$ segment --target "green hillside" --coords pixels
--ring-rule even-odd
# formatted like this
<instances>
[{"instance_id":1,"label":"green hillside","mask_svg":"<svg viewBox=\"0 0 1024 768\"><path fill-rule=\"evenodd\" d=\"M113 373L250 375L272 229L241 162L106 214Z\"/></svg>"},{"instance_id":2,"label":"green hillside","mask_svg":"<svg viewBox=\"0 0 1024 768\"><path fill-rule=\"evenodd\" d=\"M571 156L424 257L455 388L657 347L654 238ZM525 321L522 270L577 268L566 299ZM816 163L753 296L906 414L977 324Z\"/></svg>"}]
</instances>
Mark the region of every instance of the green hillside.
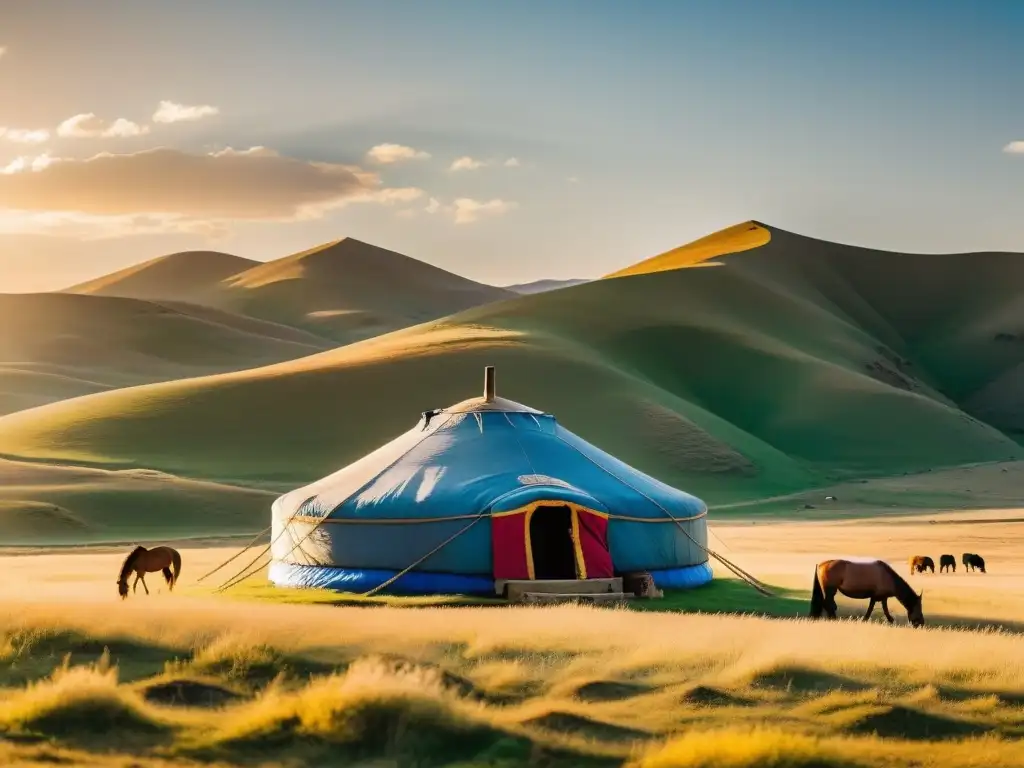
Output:
<instances>
[{"instance_id":1,"label":"green hillside","mask_svg":"<svg viewBox=\"0 0 1024 768\"><path fill-rule=\"evenodd\" d=\"M1010 430L1020 399L1008 385L1024 358L1024 346L1003 337L1019 333L1010 321L1024 261L1010 254L923 256L883 253L817 241L758 225L770 231L768 243L719 257L720 266L639 273L483 306L451 317L306 358L254 370L102 393L0 418L0 454L105 466L143 466L223 481L304 481L331 471L413 425L420 411L476 394L483 365L497 364L500 394L555 413L565 426L666 481L691 489L716 503L769 496L857 476L890 475L975 462L1011 460L1022 451L999 427ZM979 419L984 404L992 423Z\"/></svg>"},{"instance_id":2,"label":"green hillside","mask_svg":"<svg viewBox=\"0 0 1024 768\"><path fill-rule=\"evenodd\" d=\"M0 546L19 546L150 541L166 538L228 535L262 529L267 508L275 495L269 492L184 479L149 470L109 471L76 467L38 465L0 460Z\"/></svg>"},{"instance_id":3,"label":"green hillside","mask_svg":"<svg viewBox=\"0 0 1024 768\"><path fill-rule=\"evenodd\" d=\"M0 324L5 330L0 336L0 415L67 398L130 385L247 368L311 354L329 346L328 341L302 331L206 307L100 296L63 294L0 294Z\"/></svg>"}]
</instances>

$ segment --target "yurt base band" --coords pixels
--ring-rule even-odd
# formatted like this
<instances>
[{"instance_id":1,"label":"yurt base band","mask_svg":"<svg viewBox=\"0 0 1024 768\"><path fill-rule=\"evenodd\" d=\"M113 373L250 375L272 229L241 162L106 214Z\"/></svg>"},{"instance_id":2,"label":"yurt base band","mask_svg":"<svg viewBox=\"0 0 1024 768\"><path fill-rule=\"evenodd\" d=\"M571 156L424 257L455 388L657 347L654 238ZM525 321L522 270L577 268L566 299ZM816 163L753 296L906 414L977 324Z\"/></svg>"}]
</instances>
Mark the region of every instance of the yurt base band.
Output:
<instances>
[{"instance_id":1,"label":"yurt base band","mask_svg":"<svg viewBox=\"0 0 1024 768\"><path fill-rule=\"evenodd\" d=\"M329 566L300 565L273 561L269 571L270 582L280 587L313 588L349 593L364 593L394 577L398 571L342 568ZM456 594L498 597L504 590L506 582L498 584L493 578L483 575L475 575L413 571L401 576L388 590L390 594L414 596L421 595ZM657 589L689 589L709 583L712 579L712 569L708 561L697 565L648 572ZM580 580L575 583L582 585L590 581L600 582L619 581L618 591L622 593L621 579L602 579L598 580ZM515 584L529 584L521 581Z\"/></svg>"}]
</instances>

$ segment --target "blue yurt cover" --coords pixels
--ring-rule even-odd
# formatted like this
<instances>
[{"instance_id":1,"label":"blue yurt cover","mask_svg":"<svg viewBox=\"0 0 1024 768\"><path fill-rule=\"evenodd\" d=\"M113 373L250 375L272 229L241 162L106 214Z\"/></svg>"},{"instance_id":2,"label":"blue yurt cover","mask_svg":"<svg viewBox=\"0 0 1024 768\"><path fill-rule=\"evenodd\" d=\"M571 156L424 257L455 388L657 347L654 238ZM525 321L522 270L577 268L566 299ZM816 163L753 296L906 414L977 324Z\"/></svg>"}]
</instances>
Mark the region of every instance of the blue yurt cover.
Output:
<instances>
[{"instance_id":1,"label":"blue yurt cover","mask_svg":"<svg viewBox=\"0 0 1024 768\"><path fill-rule=\"evenodd\" d=\"M597 578L648 571L660 588L689 588L709 582L712 576L707 554L707 507L701 500L659 481L613 457L561 426L552 415L488 394L422 415L415 427L357 461L320 480L279 497L273 504L271 580L279 586L316 587L359 593L380 586L411 565L416 565L386 588L396 594L493 594L506 579Z\"/></svg>"}]
</instances>

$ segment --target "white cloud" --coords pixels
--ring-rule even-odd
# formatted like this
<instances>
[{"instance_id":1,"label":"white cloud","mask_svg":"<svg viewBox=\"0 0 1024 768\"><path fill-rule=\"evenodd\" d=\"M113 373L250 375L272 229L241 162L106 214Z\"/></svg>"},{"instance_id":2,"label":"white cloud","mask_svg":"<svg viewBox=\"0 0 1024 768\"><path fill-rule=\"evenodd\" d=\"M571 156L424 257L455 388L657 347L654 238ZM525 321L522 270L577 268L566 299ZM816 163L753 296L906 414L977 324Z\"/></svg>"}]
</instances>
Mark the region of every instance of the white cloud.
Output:
<instances>
[{"instance_id":1,"label":"white cloud","mask_svg":"<svg viewBox=\"0 0 1024 768\"><path fill-rule=\"evenodd\" d=\"M95 216L70 212L40 212L34 213L10 212L0 209L0 234L34 234L72 238L83 241L93 241L144 235L183 234L199 235L209 240L217 240L230 234L231 229L228 222L185 219L171 215L149 215Z\"/></svg>"},{"instance_id":2,"label":"white cloud","mask_svg":"<svg viewBox=\"0 0 1024 768\"><path fill-rule=\"evenodd\" d=\"M46 129L21 129L0 127L0 137L14 143L31 144L38 144L46 142L50 137L50 132Z\"/></svg>"},{"instance_id":3,"label":"white cloud","mask_svg":"<svg viewBox=\"0 0 1024 768\"><path fill-rule=\"evenodd\" d=\"M121 138L139 136L149 134L150 128L146 125L141 125L125 118L117 118L111 124L92 113L83 113L69 118L61 123L57 129L57 135L68 138Z\"/></svg>"},{"instance_id":4,"label":"white cloud","mask_svg":"<svg viewBox=\"0 0 1024 768\"><path fill-rule=\"evenodd\" d=\"M5 46L0 46L0 58L4 58L3 57L6 53L7 49Z\"/></svg>"},{"instance_id":5,"label":"white cloud","mask_svg":"<svg viewBox=\"0 0 1024 768\"><path fill-rule=\"evenodd\" d=\"M437 213L440 210L441 206L440 202L435 198L431 197L427 205L424 209L426 213L431 214Z\"/></svg>"},{"instance_id":6,"label":"white cloud","mask_svg":"<svg viewBox=\"0 0 1024 768\"><path fill-rule=\"evenodd\" d=\"M406 187L408 188L388 188L375 193L375 201L387 205L405 203L411 202L423 196L423 190L416 188Z\"/></svg>"},{"instance_id":7,"label":"white cloud","mask_svg":"<svg viewBox=\"0 0 1024 768\"><path fill-rule=\"evenodd\" d=\"M519 159L515 157L511 157L506 159L504 163L504 167L518 167L522 164Z\"/></svg>"},{"instance_id":8,"label":"white cloud","mask_svg":"<svg viewBox=\"0 0 1024 768\"><path fill-rule=\"evenodd\" d=\"M152 117L153 121L159 123L172 123L196 121L211 116L219 114L219 108L209 105L185 105L166 100L162 100Z\"/></svg>"},{"instance_id":9,"label":"white cloud","mask_svg":"<svg viewBox=\"0 0 1024 768\"><path fill-rule=\"evenodd\" d=\"M21 156L10 162L7 166L0 168L0 174L9 175L28 171L39 172L58 160L45 153L35 157L25 156Z\"/></svg>"},{"instance_id":10,"label":"white cloud","mask_svg":"<svg viewBox=\"0 0 1024 768\"><path fill-rule=\"evenodd\" d=\"M454 219L456 224L465 224L474 222L485 216L500 216L519 206L514 202L494 199L485 202L467 198L459 198L454 201Z\"/></svg>"},{"instance_id":11,"label":"white cloud","mask_svg":"<svg viewBox=\"0 0 1024 768\"><path fill-rule=\"evenodd\" d=\"M487 164L483 161L478 160L468 156L464 156L455 160L450 167L450 171L476 170Z\"/></svg>"},{"instance_id":12,"label":"white cloud","mask_svg":"<svg viewBox=\"0 0 1024 768\"><path fill-rule=\"evenodd\" d=\"M579 182L579 178L575 176L571 176L567 178L568 183L573 184L578 184Z\"/></svg>"},{"instance_id":13,"label":"white cloud","mask_svg":"<svg viewBox=\"0 0 1024 768\"><path fill-rule=\"evenodd\" d=\"M1010 154L1020 154L1024 155L1024 140L1020 140L1018 141L1013 141L1006 145L1003 149L1004 152Z\"/></svg>"},{"instance_id":14,"label":"white cloud","mask_svg":"<svg viewBox=\"0 0 1024 768\"><path fill-rule=\"evenodd\" d=\"M367 154L368 159L379 164L391 164L411 160L423 160L428 159L432 156L424 151L417 150L412 147L390 143L384 143L372 147Z\"/></svg>"},{"instance_id":15,"label":"white cloud","mask_svg":"<svg viewBox=\"0 0 1024 768\"><path fill-rule=\"evenodd\" d=\"M384 188L377 174L353 166L312 162L284 156L263 146L242 150L228 149L206 154L195 154L163 147L130 154L102 153L85 160L43 157L18 159L0 173L0 213L20 212L34 216L71 217L77 222L110 219L124 221L143 215L165 229L171 227L179 231L213 226L236 220L291 221L321 217L327 212L356 202L398 206L418 199L425 193L417 188Z\"/></svg>"}]
</instances>

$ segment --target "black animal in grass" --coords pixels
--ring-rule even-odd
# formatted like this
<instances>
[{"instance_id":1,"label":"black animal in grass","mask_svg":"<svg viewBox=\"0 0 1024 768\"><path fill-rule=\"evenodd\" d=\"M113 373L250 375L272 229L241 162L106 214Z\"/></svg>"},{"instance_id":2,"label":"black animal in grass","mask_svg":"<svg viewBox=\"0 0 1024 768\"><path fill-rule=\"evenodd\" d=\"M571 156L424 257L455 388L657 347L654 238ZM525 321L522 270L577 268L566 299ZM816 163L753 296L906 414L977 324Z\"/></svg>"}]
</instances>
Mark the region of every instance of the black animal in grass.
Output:
<instances>
[{"instance_id":1,"label":"black animal in grass","mask_svg":"<svg viewBox=\"0 0 1024 768\"><path fill-rule=\"evenodd\" d=\"M923 573L927 570L930 570L933 574L935 571L935 567L933 559L927 556L913 556L910 560L910 567L911 573Z\"/></svg>"},{"instance_id":2,"label":"black animal in grass","mask_svg":"<svg viewBox=\"0 0 1024 768\"><path fill-rule=\"evenodd\" d=\"M962 562L967 571L975 570L979 570L983 573L986 573L985 562L981 556L973 553L963 553L962 558Z\"/></svg>"},{"instance_id":3,"label":"black animal in grass","mask_svg":"<svg viewBox=\"0 0 1024 768\"><path fill-rule=\"evenodd\" d=\"M956 561L954 556L950 554L944 554L940 556L940 573L945 572L947 569L951 569L954 574L956 570Z\"/></svg>"}]
</instances>

